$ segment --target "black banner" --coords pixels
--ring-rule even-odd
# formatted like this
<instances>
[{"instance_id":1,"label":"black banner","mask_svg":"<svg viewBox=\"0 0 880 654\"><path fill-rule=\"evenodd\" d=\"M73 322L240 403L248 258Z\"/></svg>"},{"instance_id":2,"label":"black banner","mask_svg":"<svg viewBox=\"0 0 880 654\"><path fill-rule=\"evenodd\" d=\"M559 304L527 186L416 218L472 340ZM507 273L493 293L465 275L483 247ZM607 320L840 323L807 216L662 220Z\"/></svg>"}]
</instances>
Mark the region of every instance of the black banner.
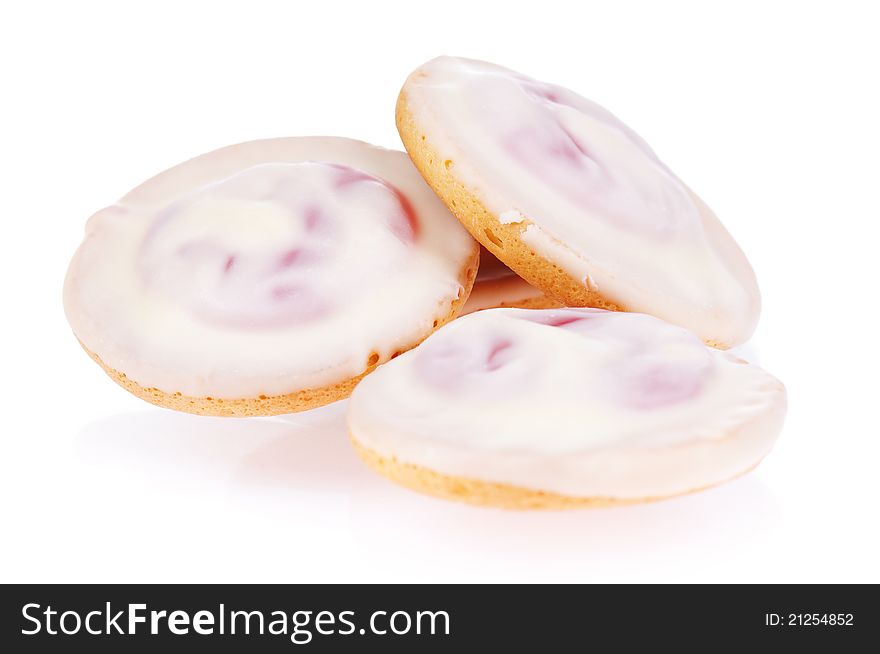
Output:
<instances>
[{"instance_id":1,"label":"black banner","mask_svg":"<svg viewBox=\"0 0 880 654\"><path fill-rule=\"evenodd\" d=\"M603 643L613 643L613 651L626 651L647 641L678 650L708 651L735 646L807 645L843 651L876 647L880 606L876 586L804 585L774 586L512 585L508 586L232 585L172 586L167 585L15 585L2 587L0 652L54 652L76 648L91 652L178 651L255 652L373 650L419 652L483 645L517 651L588 651Z\"/></svg>"}]
</instances>

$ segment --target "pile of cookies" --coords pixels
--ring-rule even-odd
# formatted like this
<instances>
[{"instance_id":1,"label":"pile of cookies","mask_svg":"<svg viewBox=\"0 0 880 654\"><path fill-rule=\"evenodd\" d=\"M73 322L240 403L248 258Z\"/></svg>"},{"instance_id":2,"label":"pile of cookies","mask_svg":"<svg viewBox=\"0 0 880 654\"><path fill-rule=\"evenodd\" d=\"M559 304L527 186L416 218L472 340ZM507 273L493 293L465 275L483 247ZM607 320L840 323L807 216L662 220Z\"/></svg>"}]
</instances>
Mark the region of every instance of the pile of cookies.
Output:
<instances>
[{"instance_id":1,"label":"pile of cookies","mask_svg":"<svg viewBox=\"0 0 880 654\"><path fill-rule=\"evenodd\" d=\"M261 416L308 410L349 396L348 425L355 449L369 466L407 487L447 498L510 508L557 508L645 501L705 488L747 472L768 452L781 428L787 403L783 385L767 373L723 350L749 339L761 311L758 287L748 260L709 208L663 164L639 136L602 107L566 89L485 62L441 56L411 73L398 97L396 119L406 154L339 137L296 137L242 143L197 157L157 175L91 217L65 281L65 309L74 332L88 354L125 389L156 405L203 415Z\"/></svg>"}]
</instances>

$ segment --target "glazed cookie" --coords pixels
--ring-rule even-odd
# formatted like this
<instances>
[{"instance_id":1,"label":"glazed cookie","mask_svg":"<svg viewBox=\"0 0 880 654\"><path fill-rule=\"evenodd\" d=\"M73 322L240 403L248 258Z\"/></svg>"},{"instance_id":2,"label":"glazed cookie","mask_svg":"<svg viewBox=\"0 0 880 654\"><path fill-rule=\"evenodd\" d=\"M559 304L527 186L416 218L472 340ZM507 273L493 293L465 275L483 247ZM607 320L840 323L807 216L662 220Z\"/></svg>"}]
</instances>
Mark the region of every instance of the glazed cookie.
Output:
<instances>
[{"instance_id":1,"label":"glazed cookie","mask_svg":"<svg viewBox=\"0 0 880 654\"><path fill-rule=\"evenodd\" d=\"M348 406L348 424L355 448L368 465L400 484L433 495L472 503L519 509L595 506L660 499L706 488L735 477L753 468L771 448L782 426L786 404L785 388L776 378L726 352L706 346L692 333L647 315L582 308L549 310L489 309L457 319L426 340L420 347L383 366L355 389Z\"/></svg>"},{"instance_id":2,"label":"glazed cookie","mask_svg":"<svg viewBox=\"0 0 880 654\"><path fill-rule=\"evenodd\" d=\"M562 87L547 84L489 63L443 56L424 65L409 76L397 101L397 123L404 145L422 175L477 240L524 279L568 306L591 306L648 313L691 330L707 343L726 348L747 340L760 313L760 297L754 273L740 248L707 206L663 164L639 136L602 107Z\"/></svg>"},{"instance_id":3,"label":"glazed cookie","mask_svg":"<svg viewBox=\"0 0 880 654\"><path fill-rule=\"evenodd\" d=\"M465 315L481 309L503 307L539 309L544 308L557 308L562 306L559 301L549 297L540 290L530 284L517 275L487 250L481 247L479 269L470 295L461 313Z\"/></svg>"},{"instance_id":4,"label":"glazed cookie","mask_svg":"<svg viewBox=\"0 0 880 654\"><path fill-rule=\"evenodd\" d=\"M239 144L203 155L159 174L89 219L84 240L70 265L64 291L65 311L75 334L91 357L129 391L154 404L184 411L213 415L269 415L309 409L347 396L357 382L383 362L412 347L461 311L478 267L478 246L421 179L406 155L344 138L278 138Z\"/></svg>"}]
</instances>

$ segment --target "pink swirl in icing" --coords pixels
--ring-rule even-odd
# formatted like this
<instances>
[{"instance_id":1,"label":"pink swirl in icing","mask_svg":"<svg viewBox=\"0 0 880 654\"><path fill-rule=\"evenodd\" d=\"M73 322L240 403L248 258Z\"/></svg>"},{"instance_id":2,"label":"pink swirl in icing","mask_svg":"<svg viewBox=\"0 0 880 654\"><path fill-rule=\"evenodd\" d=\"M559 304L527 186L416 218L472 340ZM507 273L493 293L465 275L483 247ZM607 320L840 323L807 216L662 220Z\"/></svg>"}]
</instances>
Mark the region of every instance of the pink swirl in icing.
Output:
<instances>
[{"instance_id":1,"label":"pink swirl in icing","mask_svg":"<svg viewBox=\"0 0 880 654\"><path fill-rule=\"evenodd\" d=\"M408 199L392 185L361 170L331 163L304 162L255 166L219 182L205 186L169 205L157 215L143 242L139 255L139 269L146 284L177 300L198 319L231 328L269 329L306 323L326 316L339 302L334 293L315 285L315 271L331 263L345 215L331 215L321 198L323 193L352 204L361 215L366 211L402 243L409 246L418 236L418 221ZM219 199L281 208L287 219L286 235L268 240L245 238L238 241L209 225L181 226L187 212L202 201ZM239 229L247 230L247 212L235 218ZM364 276L353 270L350 275L363 281Z\"/></svg>"},{"instance_id":2,"label":"pink swirl in icing","mask_svg":"<svg viewBox=\"0 0 880 654\"><path fill-rule=\"evenodd\" d=\"M468 342L443 339L424 343L417 351L415 361L416 374L429 386L444 393L457 393L487 395L497 395L526 384L535 364L526 350L522 350L514 340L501 333L492 337Z\"/></svg>"},{"instance_id":3,"label":"pink swirl in icing","mask_svg":"<svg viewBox=\"0 0 880 654\"><path fill-rule=\"evenodd\" d=\"M672 406L696 397L703 388L712 368L712 361L705 347L696 336L679 328L665 325L654 319L641 316L619 317L615 326L614 314L600 309L580 309L576 310L543 311L524 318L550 326L581 332L594 331L597 337L618 342L624 346L625 355L606 369L606 375L613 393L620 402L634 409L654 409ZM682 359L669 356L665 349L671 345L686 349L688 356ZM638 323L647 320L656 324L650 331L639 327Z\"/></svg>"},{"instance_id":4,"label":"pink swirl in icing","mask_svg":"<svg viewBox=\"0 0 880 654\"><path fill-rule=\"evenodd\" d=\"M632 408L646 410L670 407L697 397L702 390L711 368L711 361L705 360L696 365L691 362L678 362L668 360L649 354L634 357L625 363L621 369L616 371L617 377L615 385L623 402Z\"/></svg>"},{"instance_id":5,"label":"pink swirl in icing","mask_svg":"<svg viewBox=\"0 0 880 654\"><path fill-rule=\"evenodd\" d=\"M571 309L537 311L522 315L520 319L538 323L544 325L555 327L574 329L580 329L587 328L591 325L590 320L597 315L608 314L605 310L590 308L569 310Z\"/></svg>"},{"instance_id":6,"label":"pink swirl in icing","mask_svg":"<svg viewBox=\"0 0 880 654\"><path fill-rule=\"evenodd\" d=\"M699 220L699 211L685 187L661 161L641 138L604 108L563 88L518 75L511 75L513 82L519 86L523 97L534 110L520 123L498 122L505 125L500 138L504 150L529 172L577 207L581 207L621 228L651 234L659 238L665 238L676 232L681 225ZM578 113L598 122L619 143L627 143L630 161L638 161L636 169L627 164L621 170L621 149L592 138L589 129L577 129L578 121L570 119Z\"/></svg>"},{"instance_id":7,"label":"pink swirl in icing","mask_svg":"<svg viewBox=\"0 0 880 654\"><path fill-rule=\"evenodd\" d=\"M705 346L692 334L649 317L636 314L617 314L599 309L560 309L562 310L522 311L506 315L554 329L569 331L600 342L613 349L614 354L585 361L585 365L598 365L602 388L582 391L601 394L613 403L631 410L648 411L673 407L699 397L713 371L712 359ZM417 373L426 384L443 392L453 392L470 396L496 397L518 392L527 394L529 388L539 387L544 372L553 366L553 354L532 345L543 341L523 340L522 334L503 329L503 322L498 328L477 334L467 333L457 338L454 331L442 331L417 351L415 364Z\"/></svg>"},{"instance_id":8,"label":"pink swirl in icing","mask_svg":"<svg viewBox=\"0 0 880 654\"><path fill-rule=\"evenodd\" d=\"M402 241L406 243L414 242L418 233L418 224L415 211L409 199L398 189L386 181L360 170L337 164L324 164L339 171L339 176L335 185L336 189L344 190L355 184L377 184L393 195L399 206L399 210L389 217L389 225L392 232Z\"/></svg>"}]
</instances>

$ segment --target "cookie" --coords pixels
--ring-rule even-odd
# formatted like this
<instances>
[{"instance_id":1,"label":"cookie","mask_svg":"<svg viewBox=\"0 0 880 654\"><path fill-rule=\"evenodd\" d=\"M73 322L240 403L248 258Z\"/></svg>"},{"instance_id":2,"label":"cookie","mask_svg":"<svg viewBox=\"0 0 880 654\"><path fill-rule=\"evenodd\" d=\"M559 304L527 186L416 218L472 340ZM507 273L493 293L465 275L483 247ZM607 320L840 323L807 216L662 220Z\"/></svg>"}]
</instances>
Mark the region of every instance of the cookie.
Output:
<instances>
[{"instance_id":1,"label":"cookie","mask_svg":"<svg viewBox=\"0 0 880 654\"><path fill-rule=\"evenodd\" d=\"M556 308L562 306L559 301L549 297L517 275L487 250L481 247L478 272L471 292L460 315L465 315L481 309L503 307L537 309L548 308Z\"/></svg>"},{"instance_id":2,"label":"cookie","mask_svg":"<svg viewBox=\"0 0 880 654\"><path fill-rule=\"evenodd\" d=\"M725 351L706 346L695 334L644 314L577 308L544 310L488 309L455 319L416 348L385 365L362 382L351 395L347 417L351 438L362 460L381 474L416 491L469 503L519 509L602 506L660 499L700 490L739 476L756 466L770 450L782 426L786 407L786 390L775 377Z\"/></svg>"},{"instance_id":3,"label":"cookie","mask_svg":"<svg viewBox=\"0 0 880 654\"><path fill-rule=\"evenodd\" d=\"M691 330L707 343L728 348L749 338L760 314L760 296L753 270L740 248L706 204L669 170L639 136L604 108L562 87L541 82L490 63L441 56L411 73L398 98L396 117L401 138L416 167L452 211L478 241L525 280L568 306L588 306L647 313Z\"/></svg>"},{"instance_id":4,"label":"cookie","mask_svg":"<svg viewBox=\"0 0 880 654\"><path fill-rule=\"evenodd\" d=\"M478 268L479 247L422 180L405 154L342 138L315 137L274 139L240 144L208 153L161 173L89 219L84 240L71 262L64 289L65 312L77 338L93 359L124 388L154 404L193 413L213 415L271 415L313 408L348 396L358 380L381 364L415 345L462 310Z\"/></svg>"}]
</instances>

